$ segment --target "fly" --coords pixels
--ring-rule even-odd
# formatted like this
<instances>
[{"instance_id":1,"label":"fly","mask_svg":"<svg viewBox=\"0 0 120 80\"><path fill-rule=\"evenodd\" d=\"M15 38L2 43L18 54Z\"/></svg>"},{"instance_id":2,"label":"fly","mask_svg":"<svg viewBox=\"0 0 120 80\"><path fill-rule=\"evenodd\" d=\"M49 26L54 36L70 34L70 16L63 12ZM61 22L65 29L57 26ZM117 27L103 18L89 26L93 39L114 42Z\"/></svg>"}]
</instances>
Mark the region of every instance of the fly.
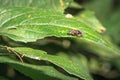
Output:
<instances>
[{"instance_id":1,"label":"fly","mask_svg":"<svg viewBox=\"0 0 120 80\"><path fill-rule=\"evenodd\" d=\"M82 37L82 32L78 30L74 29L75 30L71 30L67 32L68 35L77 36L78 37Z\"/></svg>"}]
</instances>

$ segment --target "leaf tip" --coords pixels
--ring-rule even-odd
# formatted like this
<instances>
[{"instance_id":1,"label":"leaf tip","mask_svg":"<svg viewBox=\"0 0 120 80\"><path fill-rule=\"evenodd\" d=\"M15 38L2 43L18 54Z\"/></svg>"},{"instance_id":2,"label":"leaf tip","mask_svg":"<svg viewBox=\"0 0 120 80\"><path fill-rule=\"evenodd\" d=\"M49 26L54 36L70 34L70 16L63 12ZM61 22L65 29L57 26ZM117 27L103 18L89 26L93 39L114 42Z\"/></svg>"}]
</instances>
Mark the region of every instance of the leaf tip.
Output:
<instances>
[{"instance_id":1,"label":"leaf tip","mask_svg":"<svg viewBox=\"0 0 120 80\"><path fill-rule=\"evenodd\" d=\"M104 33L106 30L106 28L102 26L100 29L100 33Z\"/></svg>"}]
</instances>

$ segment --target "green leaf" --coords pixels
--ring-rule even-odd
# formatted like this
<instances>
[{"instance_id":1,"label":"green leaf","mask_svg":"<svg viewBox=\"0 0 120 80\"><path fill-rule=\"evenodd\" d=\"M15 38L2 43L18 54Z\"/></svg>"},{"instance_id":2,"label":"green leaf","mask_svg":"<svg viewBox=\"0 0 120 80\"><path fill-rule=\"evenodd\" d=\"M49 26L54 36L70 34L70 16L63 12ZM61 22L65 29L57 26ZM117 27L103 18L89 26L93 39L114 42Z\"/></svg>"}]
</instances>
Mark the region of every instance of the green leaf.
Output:
<instances>
[{"instance_id":1,"label":"green leaf","mask_svg":"<svg viewBox=\"0 0 120 80\"><path fill-rule=\"evenodd\" d=\"M71 0L0 0L1 6L0 4L0 8L4 8L15 7L30 7L34 8L47 9L51 9L58 10L62 12L63 12L66 7L73 1Z\"/></svg>"},{"instance_id":2,"label":"green leaf","mask_svg":"<svg viewBox=\"0 0 120 80\"><path fill-rule=\"evenodd\" d=\"M31 77L33 80L42 80L40 79L45 80L55 79L56 80L56 79L67 80L78 80L72 77L67 76L60 73L52 67L50 66L41 66L28 64L15 61L9 58L5 57L0 57L0 63L7 63L15 68L15 69L24 74L27 76Z\"/></svg>"},{"instance_id":3,"label":"green leaf","mask_svg":"<svg viewBox=\"0 0 120 80\"><path fill-rule=\"evenodd\" d=\"M90 27L96 31L99 31L97 32L101 33L105 32L105 29L96 17L94 13L94 12L87 10L80 12L77 16L78 19Z\"/></svg>"},{"instance_id":4,"label":"green leaf","mask_svg":"<svg viewBox=\"0 0 120 80\"><path fill-rule=\"evenodd\" d=\"M74 63L68 59L67 59L63 57L46 54L45 52L39 50L35 50L30 48L14 48L14 50L20 54L33 59L42 60L48 61L62 68L66 71L71 74L79 77L86 80L92 80L91 76L86 72L85 71L81 66L83 65L79 66L79 65Z\"/></svg>"},{"instance_id":5,"label":"green leaf","mask_svg":"<svg viewBox=\"0 0 120 80\"><path fill-rule=\"evenodd\" d=\"M108 48L112 49L111 45L107 42L96 32L87 25L73 17L73 18L67 16L55 11L51 10L41 10L29 8L12 8L8 9L0 10L1 11L0 14L0 35L6 36L16 41L28 42L35 41L38 39L42 39L42 38L50 36L63 37L68 37L79 38L85 40L90 41L97 44L104 46L107 48ZM75 30L74 29L80 30L81 31L83 36L82 37L78 37L66 34L71 30Z\"/></svg>"},{"instance_id":6,"label":"green leaf","mask_svg":"<svg viewBox=\"0 0 120 80\"><path fill-rule=\"evenodd\" d=\"M86 57L83 55L79 53L65 53L61 52L56 54L59 55L57 56L64 57L71 60L72 62L79 65L79 67L80 67L87 73L85 74L89 74L88 66L88 62ZM82 65L82 66L81 67L81 65Z\"/></svg>"}]
</instances>

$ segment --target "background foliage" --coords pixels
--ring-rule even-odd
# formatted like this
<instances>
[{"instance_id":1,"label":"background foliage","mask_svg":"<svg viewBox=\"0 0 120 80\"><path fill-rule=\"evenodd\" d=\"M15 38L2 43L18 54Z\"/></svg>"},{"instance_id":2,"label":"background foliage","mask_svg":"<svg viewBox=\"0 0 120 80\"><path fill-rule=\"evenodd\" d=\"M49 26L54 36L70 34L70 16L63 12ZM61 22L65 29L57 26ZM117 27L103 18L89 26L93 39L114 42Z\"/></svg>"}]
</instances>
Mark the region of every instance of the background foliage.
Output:
<instances>
[{"instance_id":1,"label":"background foliage","mask_svg":"<svg viewBox=\"0 0 120 80\"><path fill-rule=\"evenodd\" d=\"M73 0L75 1L69 0L0 0L0 80L52 80L109 80L120 80L120 49L119 51L120 44L120 40L119 36L120 30L120 22L119 24L120 18L120 0ZM73 30L81 31L81 36L74 34L68 33Z\"/></svg>"}]
</instances>

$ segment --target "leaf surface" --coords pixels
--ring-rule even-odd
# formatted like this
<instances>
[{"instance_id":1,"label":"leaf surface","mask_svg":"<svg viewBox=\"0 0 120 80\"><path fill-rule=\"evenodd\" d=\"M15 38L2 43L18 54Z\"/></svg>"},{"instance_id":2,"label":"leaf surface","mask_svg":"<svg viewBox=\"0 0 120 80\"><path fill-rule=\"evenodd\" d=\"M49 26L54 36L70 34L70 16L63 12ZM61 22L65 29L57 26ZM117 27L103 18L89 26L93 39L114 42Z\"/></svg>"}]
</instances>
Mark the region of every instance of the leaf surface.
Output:
<instances>
[{"instance_id":1,"label":"leaf surface","mask_svg":"<svg viewBox=\"0 0 120 80\"><path fill-rule=\"evenodd\" d=\"M33 59L39 60L43 60L48 61L60 67L69 73L83 79L88 80L93 80L87 71L83 69L85 68L82 67L82 63L80 67L79 65L74 63L70 60L66 58L58 56L57 56L46 54L47 53L40 50L36 50L29 48L14 48L14 50L20 54Z\"/></svg>"},{"instance_id":2,"label":"leaf surface","mask_svg":"<svg viewBox=\"0 0 120 80\"><path fill-rule=\"evenodd\" d=\"M64 12L64 9L73 1L71 0L0 0L1 6L0 4L0 8L4 8L17 7L29 7L43 9L50 9L57 10L61 12Z\"/></svg>"}]
</instances>

